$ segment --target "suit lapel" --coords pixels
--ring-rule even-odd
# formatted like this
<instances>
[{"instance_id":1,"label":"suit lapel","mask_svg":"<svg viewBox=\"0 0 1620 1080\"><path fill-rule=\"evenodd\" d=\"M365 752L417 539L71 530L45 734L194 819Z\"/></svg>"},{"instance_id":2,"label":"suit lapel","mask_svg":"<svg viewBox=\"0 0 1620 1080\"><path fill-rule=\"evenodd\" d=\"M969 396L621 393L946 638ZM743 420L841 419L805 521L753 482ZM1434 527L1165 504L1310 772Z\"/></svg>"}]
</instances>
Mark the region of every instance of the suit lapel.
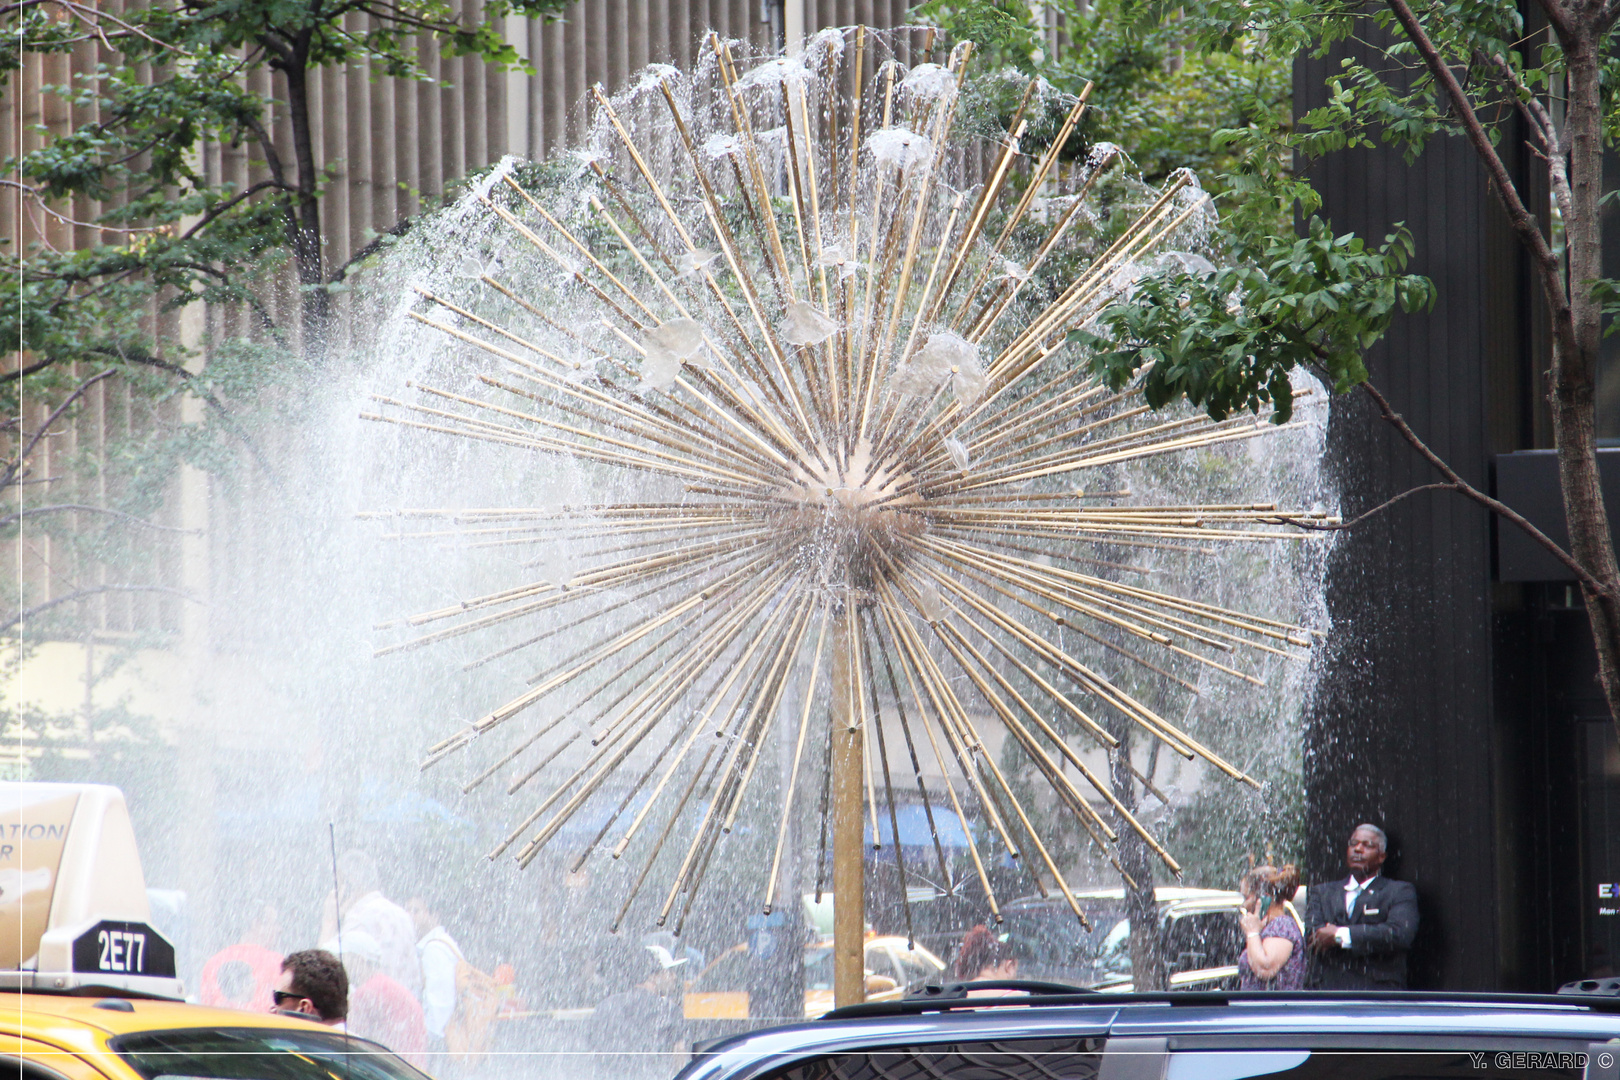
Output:
<instances>
[{"instance_id":1,"label":"suit lapel","mask_svg":"<svg viewBox=\"0 0 1620 1080\"><path fill-rule=\"evenodd\" d=\"M1380 907L1379 900L1380 892L1385 879L1380 875L1369 882L1359 895L1357 903L1357 912L1351 915L1352 919L1359 917L1370 905L1376 909Z\"/></svg>"}]
</instances>

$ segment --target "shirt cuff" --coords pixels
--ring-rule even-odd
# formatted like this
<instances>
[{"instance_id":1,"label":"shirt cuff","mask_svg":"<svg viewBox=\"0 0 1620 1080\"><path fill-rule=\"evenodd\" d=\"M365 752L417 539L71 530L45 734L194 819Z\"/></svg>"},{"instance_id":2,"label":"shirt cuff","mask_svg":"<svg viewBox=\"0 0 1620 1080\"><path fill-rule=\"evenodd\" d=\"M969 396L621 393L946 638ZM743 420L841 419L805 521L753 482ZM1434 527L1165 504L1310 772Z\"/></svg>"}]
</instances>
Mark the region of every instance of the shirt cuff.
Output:
<instances>
[{"instance_id":1,"label":"shirt cuff","mask_svg":"<svg viewBox=\"0 0 1620 1080\"><path fill-rule=\"evenodd\" d=\"M1342 926L1335 929L1335 939L1339 947L1346 949L1351 948L1351 928Z\"/></svg>"}]
</instances>

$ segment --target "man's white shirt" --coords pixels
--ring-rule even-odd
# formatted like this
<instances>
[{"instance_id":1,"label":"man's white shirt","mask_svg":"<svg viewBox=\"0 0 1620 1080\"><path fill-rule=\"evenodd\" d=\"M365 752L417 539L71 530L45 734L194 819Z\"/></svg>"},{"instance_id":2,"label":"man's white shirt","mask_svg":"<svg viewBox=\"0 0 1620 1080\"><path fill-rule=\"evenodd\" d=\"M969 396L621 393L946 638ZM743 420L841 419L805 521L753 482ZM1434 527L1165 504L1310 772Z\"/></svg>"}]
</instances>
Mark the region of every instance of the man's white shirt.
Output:
<instances>
[{"instance_id":1,"label":"man's white shirt","mask_svg":"<svg viewBox=\"0 0 1620 1080\"><path fill-rule=\"evenodd\" d=\"M1347 918L1353 916L1355 905L1364 891L1379 875L1375 874L1364 881L1358 881L1352 874L1344 886L1345 898L1345 907ZM1341 948L1349 949L1351 945L1351 926L1339 926L1335 932L1335 940Z\"/></svg>"}]
</instances>

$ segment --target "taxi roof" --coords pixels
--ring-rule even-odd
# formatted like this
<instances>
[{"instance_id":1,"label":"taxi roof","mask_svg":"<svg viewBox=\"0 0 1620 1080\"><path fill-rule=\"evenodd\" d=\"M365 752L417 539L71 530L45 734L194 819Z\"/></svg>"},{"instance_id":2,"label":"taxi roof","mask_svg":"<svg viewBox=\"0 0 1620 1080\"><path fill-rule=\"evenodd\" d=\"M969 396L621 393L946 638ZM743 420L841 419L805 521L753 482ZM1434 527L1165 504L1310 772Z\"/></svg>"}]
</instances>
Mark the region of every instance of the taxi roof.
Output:
<instances>
[{"instance_id":1,"label":"taxi roof","mask_svg":"<svg viewBox=\"0 0 1620 1080\"><path fill-rule=\"evenodd\" d=\"M16 1028L18 1034L33 1034L40 1028L59 1028L62 1022L102 1032L109 1037L135 1032L192 1028L271 1028L309 1030L319 1024L278 1014L225 1009L165 1000L120 997L116 998L32 993L0 992L0 1029ZM117 1007L97 1007L100 1002L117 1001Z\"/></svg>"}]
</instances>

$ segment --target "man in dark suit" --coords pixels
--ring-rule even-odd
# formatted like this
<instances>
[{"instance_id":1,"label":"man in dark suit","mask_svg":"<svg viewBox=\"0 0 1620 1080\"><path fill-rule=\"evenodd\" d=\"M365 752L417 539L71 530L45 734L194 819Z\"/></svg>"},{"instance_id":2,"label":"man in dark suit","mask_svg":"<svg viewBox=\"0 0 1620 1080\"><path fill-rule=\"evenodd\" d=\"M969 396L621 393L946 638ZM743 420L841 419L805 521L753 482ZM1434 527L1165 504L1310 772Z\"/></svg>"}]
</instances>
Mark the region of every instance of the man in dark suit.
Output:
<instances>
[{"instance_id":1,"label":"man in dark suit","mask_svg":"<svg viewBox=\"0 0 1620 1080\"><path fill-rule=\"evenodd\" d=\"M1314 955L1308 984L1314 989L1397 990L1406 988L1406 956L1418 930L1419 916L1415 888L1409 883L1391 880L1379 874L1387 853L1387 837L1381 828L1363 823L1351 833L1346 859L1350 873L1348 878L1309 887L1306 924L1307 944Z\"/></svg>"}]
</instances>

